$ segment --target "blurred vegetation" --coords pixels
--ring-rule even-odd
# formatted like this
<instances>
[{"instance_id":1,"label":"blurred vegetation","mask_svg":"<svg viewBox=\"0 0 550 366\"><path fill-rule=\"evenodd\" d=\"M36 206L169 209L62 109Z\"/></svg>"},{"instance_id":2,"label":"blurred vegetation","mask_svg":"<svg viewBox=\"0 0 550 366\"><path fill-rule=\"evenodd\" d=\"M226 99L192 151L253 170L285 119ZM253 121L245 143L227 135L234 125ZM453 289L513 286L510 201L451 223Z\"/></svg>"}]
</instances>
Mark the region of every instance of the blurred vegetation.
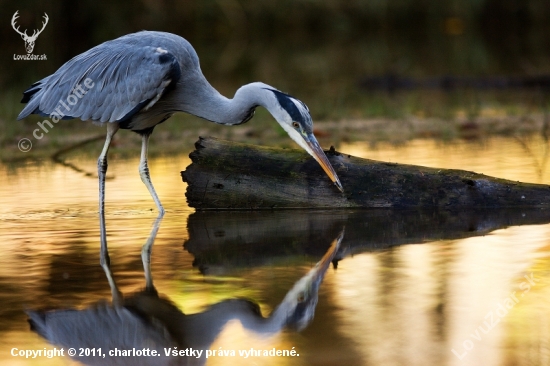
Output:
<instances>
[{"instance_id":1,"label":"blurred vegetation","mask_svg":"<svg viewBox=\"0 0 550 366\"><path fill-rule=\"evenodd\" d=\"M50 21L45 31L39 36L34 54L48 54L47 62L15 62L6 56L1 59L9 62L11 72L2 75L0 86L28 83L56 69L61 63L101 42L143 29L168 31L182 35L196 47L208 77L241 83L254 78L278 78L270 81L293 85L305 80L322 82L345 71L355 75L383 73L393 71L412 75L521 73L549 71L550 17L550 2L543 0L454 0L445 2L434 0L277 0L243 0L159 1L145 0L131 2L116 0L101 5L91 0L70 1L2 0L3 18L2 36L4 48L12 53L24 53L22 41L9 25L12 14L19 9L21 29L40 28L43 12L49 13ZM281 77L289 73L296 74L299 79Z\"/></svg>"},{"instance_id":2,"label":"blurred vegetation","mask_svg":"<svg viewBox=\"0 0 550 366\"><path fill-rule=\"evenodd\" d=\"M550 74L550 1L546 0L297 0L205 0L198 1L144 0L131 2L116 0L106 3L88 0L70 1L0 0L3 11L1 33L4 55L0 60L0 86L4 92L0 105L0 126L5 132L1 145L10 144L20 136L29 134L38 119L14 123L21 106L18 101L25 87L53 72L67 60L101 42L144 29L174 32L188 39L196 47L204 74L221 93L230 97L241 84L260 80L296 96L308 104L315 121L381 117L400 119L409 117L450 119L463 116L474 118L490 110L497 116L544 114L550 108L546 90L493 91L457 90L450 93L434 91L426 92L419 91L390 94L383 92L364 92L357 86L363 76L394 74L419 78L437 75L465 75L469 76ZM37 40L34 55L47 54L47 61L14 61L12 54L25 54L23 42L10 26L11 16L19 9L18 25L30 31L40 27L44 11L49 15L49 24ZM172 136L182 128L172 122L168 128ZM69 133L83 129L82 124L69 123L75 126ZM268 120L267 114L260 113L254 120Z\"/></svg>"}]
</instances>

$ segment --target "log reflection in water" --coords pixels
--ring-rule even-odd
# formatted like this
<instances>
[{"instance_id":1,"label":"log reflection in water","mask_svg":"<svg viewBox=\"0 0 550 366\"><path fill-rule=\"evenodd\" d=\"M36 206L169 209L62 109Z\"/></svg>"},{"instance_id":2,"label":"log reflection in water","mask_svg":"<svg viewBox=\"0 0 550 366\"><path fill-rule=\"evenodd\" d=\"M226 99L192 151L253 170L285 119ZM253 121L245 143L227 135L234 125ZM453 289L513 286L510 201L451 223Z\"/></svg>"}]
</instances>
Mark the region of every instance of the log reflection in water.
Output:
<instances>
[{"instance_id":1,"label":"log reflection in water","mask_svg":"<svg viewBox=\"0 0 550 366\"><path fill-rule=\"evenodd\" d=\"M550 209L527 208L525 209L493 209L449 211L445 210L403 210L381 209L350 211L331 210L323 211L309 210L303 211L291 210L264 212L243 211L233 212L196 212L189 216L188 223L189 238L184 244L185 249L195 256L194 264L204 273L216 270L223 271L223 267L234 267L260 265L276 257L303 255L319 256L326 250L326 237L335 237L342 226L346 226L346 237L336 258L340 259L352 254L383 249L398 245L423 243L436 240L457 239L485 235L492 231L515 225L527 225L550 223Z\"/></svg>"}]
</instances>

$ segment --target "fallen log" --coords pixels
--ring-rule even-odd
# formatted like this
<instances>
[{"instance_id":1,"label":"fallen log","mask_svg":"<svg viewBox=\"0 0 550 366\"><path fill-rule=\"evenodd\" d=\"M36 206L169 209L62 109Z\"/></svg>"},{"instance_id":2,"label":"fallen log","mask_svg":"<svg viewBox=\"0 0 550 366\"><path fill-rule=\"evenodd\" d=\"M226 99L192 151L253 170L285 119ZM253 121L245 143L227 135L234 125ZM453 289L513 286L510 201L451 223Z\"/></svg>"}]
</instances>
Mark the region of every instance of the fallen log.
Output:
<instances>
[{"instance_id":1,"label":"fallen log","mask_svg":"<svg viewBox=\"0 0 550 366\"><path fill-rule=\"evenodd\" d=\"M328 178L316 161L304 151L251 145L212 138L200 138L195 144L196 150L189 154L192 162L181 174L183 181L188 183L186 194L188 204L198 210L219 209L329 208L391 208L436 207L452 208L465 207L484 208L525 207L550 207L550 186L510 181L462 170L438 169L368 160L337 152L332 148L325 152L341 181L346 193L341 193Z\"/></svg>"}]
</instances>

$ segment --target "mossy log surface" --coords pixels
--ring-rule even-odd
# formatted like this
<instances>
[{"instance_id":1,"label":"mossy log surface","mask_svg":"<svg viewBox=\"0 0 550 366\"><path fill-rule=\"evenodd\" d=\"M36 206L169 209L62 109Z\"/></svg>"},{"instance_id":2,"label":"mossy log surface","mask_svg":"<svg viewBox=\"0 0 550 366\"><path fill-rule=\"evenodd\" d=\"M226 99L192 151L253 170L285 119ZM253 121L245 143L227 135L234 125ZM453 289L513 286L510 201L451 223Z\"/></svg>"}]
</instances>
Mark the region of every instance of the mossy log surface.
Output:
<instances>
[{"instance_id":1,"label":"mossy log surface","mask_svg":"<svg viewBox=\"0 0 550 366\"><path fill-rule=\"evenodd\" d=\"M192 162L181 174L183 181L188 183L186 194L188 204L198 210L217 209L331 208L391 208L436 207L450 208L465 207L484 208L525 207L550 207L550 186L505 180L463 170L438 169L368 160L341 153L332 149L325 152L340 179L345 191L341 193L330 180L316 161L304 151L258 146L210 138L199 138L195 145L196 150L189 154Z\"/></svg>"}]
</instances>

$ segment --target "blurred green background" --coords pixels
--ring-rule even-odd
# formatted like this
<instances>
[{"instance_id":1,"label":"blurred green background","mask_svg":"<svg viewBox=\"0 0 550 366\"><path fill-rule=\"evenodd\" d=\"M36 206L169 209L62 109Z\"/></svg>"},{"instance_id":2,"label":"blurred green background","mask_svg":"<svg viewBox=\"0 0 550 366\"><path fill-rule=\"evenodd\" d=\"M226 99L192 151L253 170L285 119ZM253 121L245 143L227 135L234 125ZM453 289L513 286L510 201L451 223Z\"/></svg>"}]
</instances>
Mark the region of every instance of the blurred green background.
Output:
<instances>
[{"instance_id":1,"label":"blurred green background","mask_svg":"<svg viewBox=\"0 0 550 366\"><path fill-rule=\"evenodd\" d=\"M0 125L5 131L1 146L12 145L17 138L28 133L23 126L30 128L38 119L15 124L14 120L21 108L18 102L25 87L53 72L70 58L104 41L138 30L159 30L177 33L190 41L199 55L203 71L209 81L225 95L231 96L240 85L254 81L263 81L300 98L309 106L315 121L366 120L370 118L409 119L439 118L445 121L460 118L469 120L485 116L501 117L546 115L550 104L546 87L506 90L455 89L450 91L424 90L388 92L384 90L363 91L358 84L366 77L389 75L417 78L453 76L485 77L490 76L537 76L550 74L550 0L326 0L208 0L194 1L156 0L99 2L90 0L69 1L1 0L3 55L1 59L0 87L4 91L0 107ZM21 15L17 22L23 30L40 28L43 14L48 13L49 23L36 42L34 54L47 54L47 61L14 61L13 54L25 54L24 43L11 27L11 17L17 9ZM261 111L256 121L268 117Z\"/></svg>"}]
</instances>

